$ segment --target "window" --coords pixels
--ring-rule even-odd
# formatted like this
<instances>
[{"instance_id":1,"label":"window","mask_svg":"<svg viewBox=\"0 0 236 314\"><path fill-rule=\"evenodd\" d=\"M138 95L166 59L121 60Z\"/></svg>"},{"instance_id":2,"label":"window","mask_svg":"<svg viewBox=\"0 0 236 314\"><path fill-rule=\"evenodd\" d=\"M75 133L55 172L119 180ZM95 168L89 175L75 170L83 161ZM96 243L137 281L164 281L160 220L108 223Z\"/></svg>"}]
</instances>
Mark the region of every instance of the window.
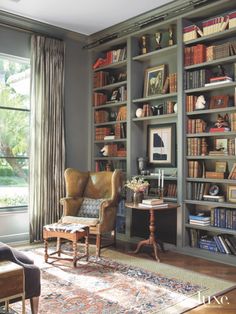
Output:
<instances>
[{"instance_id":1,"label":"window","mask_svg":"<svg viewBox=\"0 0 236 314\"><path fill-rule=\"evenodd\" d=\"M29 169L29 134L30 112L30 65L29 60L22 59L15 57L0 54L0 211L15 210L28 206Z\"/></svg>"}]
</instances>

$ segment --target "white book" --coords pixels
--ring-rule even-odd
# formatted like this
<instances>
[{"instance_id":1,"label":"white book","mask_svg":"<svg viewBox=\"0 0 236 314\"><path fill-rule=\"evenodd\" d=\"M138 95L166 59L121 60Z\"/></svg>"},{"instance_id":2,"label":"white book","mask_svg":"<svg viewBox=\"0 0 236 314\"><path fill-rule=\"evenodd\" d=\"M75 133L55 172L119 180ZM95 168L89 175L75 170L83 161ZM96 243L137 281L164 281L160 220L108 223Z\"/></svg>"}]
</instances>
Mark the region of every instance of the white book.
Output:
<instances>
[{"instance_id":1,"label":"white book","mask_svg":"<svg viewBox=\"0 0 236 314\"><path fill-rule=\"evenodd\" d=\"M147 204L139 203L138 206L140 208L148 208L146 209L151 208L157 208L168 207L168 204L166 203L164 203L156 205Z\"/></svg>"},{"instance_id":2,"label":"white book","mask_svg":"<svg viewBox=\"0 0 236 314\"><path fill-rule=\"evenodd\" d=\"M231 80L223 80L225 81L220 81L208 83L205 84L205 86L210 86L223 84L228 83L233 81Z\"/></svg>"},{"instance_id":3,"label":"white book","mask_svg":"<svg viewBox=\"0 0 236 314\"><path fill-rule=\"evenodd\" d=\"M144 199L142 202L142 204L152 205L156 205L161 204L163 203L163 199L161 199L155 198L157 199Z\"/></svg>"}]
</instances>

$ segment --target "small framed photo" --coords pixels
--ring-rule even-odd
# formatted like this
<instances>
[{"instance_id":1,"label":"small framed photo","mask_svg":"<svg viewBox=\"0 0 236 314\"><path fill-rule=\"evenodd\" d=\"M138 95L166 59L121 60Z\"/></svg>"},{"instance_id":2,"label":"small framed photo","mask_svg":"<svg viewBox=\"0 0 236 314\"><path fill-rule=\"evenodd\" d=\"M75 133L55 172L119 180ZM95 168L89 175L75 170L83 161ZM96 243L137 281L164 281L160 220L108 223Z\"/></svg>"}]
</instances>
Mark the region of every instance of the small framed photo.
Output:
<instances>
[{"instance_id":1,"label":"small framed photo","mask_svg":"<svg viewBox=\"0 0 236 314\"><path fill-rule=\"evenodd\" d=\"M176 158L175 149L176 141L175 124L153 125L148 125L148 153L149 163L164 167L174 167L176 164Z\"/></svg>"},{"instance_id":2,"label":"small framed photo","mask_svg":"<svg viewBox=\"0 0 236 314\"><path fill-rule=\"evenodd\" d=\"M230 172L228 178L229 179L235 180L236 178L236 163L234 163Z\"/></svg>"},{"instance_id":3,"label":"small framed photo","mask_svg":"<svg viewBox=\"0 0 236 314\"><path fill-rule=\"evenodd\" d=\"M236 187L235 185L233 186L228 186L227 194L228 198L228 201L231 202L236 203Z\"/></svg>"},{"instance_id":4,"label":"small framed photo","mask_svg":"<svg viewBox=\"0 0 236 314\"><path fill-rule=\"evenodd\" d=\"M223 108L228 107L229 97L228 95L219 95L217 96L212 96L210 99L210 109L212 109Z\"/></svg>"},{"instance_id":5,"label":"small framed photo","mask_svg":"<svg viewBox=\"0 0 236 314\"><path fill-rule=\"evenodd\" d=\"M224 138L219 138L215 139L215 147L216 151L219 151L223 153L227 154L228 150L228 139Z\"/></svg>"},{"instance_id":6,"label":"small framed photo","mask_svg":"<svg viewBox=\"0 0 236 314\"><path fill-rule=\"evenodd\" d=\"M153 96L153 95L162 94L163 90L164 83L166 78L166 65L159 65L161 66L151 67L153 68L148 68L145 70L144 87L144 97Z\"/></svg>"},{"instance_id":7,"label":"small framed photo","mask_svg":"<svg viewBox=\"0 0 236 314\"><path fill-rule=\"evenodd\" d=\"M110 100L113 101L118 101L120 98L120 94L118 89L117 89L112 92Z\"/></svg>"},{"instance_id":8,"label":"small framed photo","mask_svg":"<svg viewBox=\"0 0 236 314\"><path fill-rule=\"evenodd\" d=\"M225 161L216 161L215 166L215 171L218 172L225 173L227 170L227 162Z\"/></svg>"}]
</instances>

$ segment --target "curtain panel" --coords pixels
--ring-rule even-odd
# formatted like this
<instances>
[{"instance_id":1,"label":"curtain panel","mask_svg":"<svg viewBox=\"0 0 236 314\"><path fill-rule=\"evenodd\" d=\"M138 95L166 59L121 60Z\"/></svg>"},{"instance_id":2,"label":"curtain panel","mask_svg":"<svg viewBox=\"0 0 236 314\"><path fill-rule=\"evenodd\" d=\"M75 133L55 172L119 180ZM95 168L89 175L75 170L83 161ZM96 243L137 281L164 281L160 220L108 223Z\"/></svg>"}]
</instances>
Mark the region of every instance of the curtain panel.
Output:
<instances>
[{"instance_id":1,"label":"curtain panel","mask_svg":"<svg viewBox=\"0 0 236 314\"><path fill-rule=\"evenodd\" d=\"M41 36L33 35L31 38L31 132L30 136L31 140L30 165L30 198L29 202L30 222L30 242L42 240L42 233L43 225L57 221L61 215L60 199L64 194L65 147L64 130L64 67L65 45L62 41Z\"/></svg>"}]
</instances>

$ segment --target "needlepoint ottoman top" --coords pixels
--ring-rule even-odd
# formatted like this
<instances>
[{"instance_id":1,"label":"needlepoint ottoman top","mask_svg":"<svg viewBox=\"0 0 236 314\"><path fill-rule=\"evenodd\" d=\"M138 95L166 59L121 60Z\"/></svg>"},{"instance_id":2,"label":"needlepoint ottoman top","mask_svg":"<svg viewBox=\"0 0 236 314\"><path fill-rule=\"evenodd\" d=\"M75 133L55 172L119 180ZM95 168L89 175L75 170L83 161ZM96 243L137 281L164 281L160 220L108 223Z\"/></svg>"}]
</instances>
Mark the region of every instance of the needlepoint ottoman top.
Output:
<instances>
[{"instance_id":1,"label":"needlepoint ottoman top","mask_svg":"<svg viewBox=\"0 0 236 314\"><path fill-rule=\"evenodd\" d=\"M42 228L45 230L49 231L53 231L69 233L81 232L84 231L87 226L82 224L70 223L55 223L47 225L46 225Z\"/></svg>"}]
</instances>

